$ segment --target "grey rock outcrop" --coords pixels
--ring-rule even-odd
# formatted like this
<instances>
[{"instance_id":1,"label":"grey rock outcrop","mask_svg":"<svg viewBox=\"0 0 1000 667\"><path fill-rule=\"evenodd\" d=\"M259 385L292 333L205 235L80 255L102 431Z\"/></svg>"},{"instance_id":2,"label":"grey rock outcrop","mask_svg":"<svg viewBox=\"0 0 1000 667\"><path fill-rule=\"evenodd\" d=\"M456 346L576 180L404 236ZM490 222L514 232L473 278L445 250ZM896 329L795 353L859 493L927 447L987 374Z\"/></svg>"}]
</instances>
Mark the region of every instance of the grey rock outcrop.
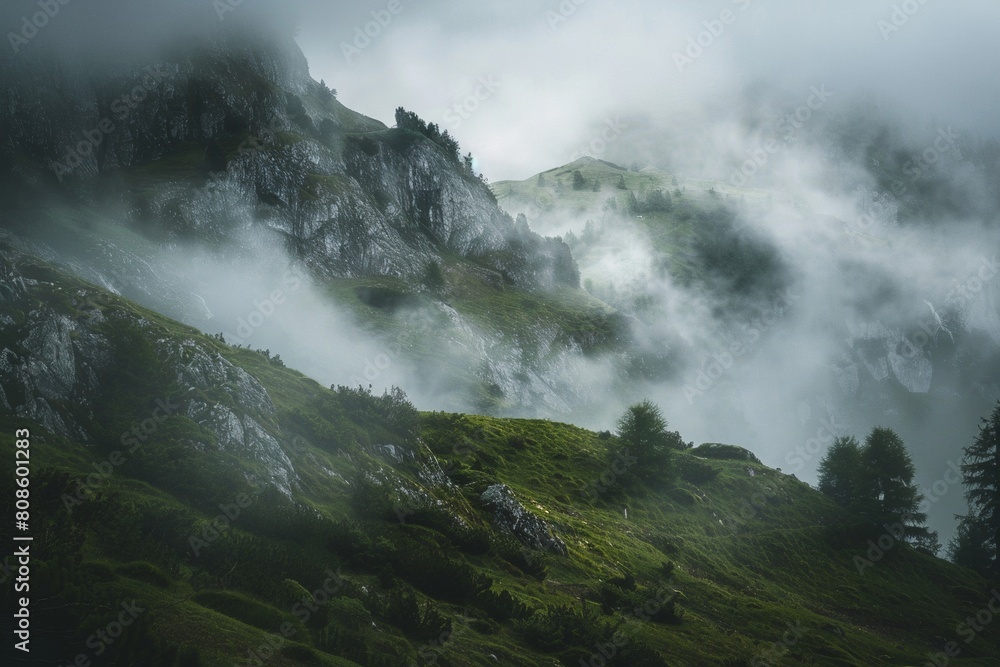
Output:
<instances>
[{"instance_id":1,"label":"grey rock outcrop","mask_svg":"<svg viewBox=\"0 0 1000 667\"><path fill-rule=\"evenodd\" d=\"M223 30L202 36L201 45L173 58L126 64L113 73L101 74L42 58L5 64L0 54L0 82L8 92L0 116L6 139L0 150L0 176L28 188L58 180L58 188L96 205L113 206L123 221L153 227L158 237L238 243L255 228L271 228L318 274L338 277L379 276L416 277L445 254L459 254L491 268L513 284L526 288L579 282L568 246L515 227L511 218L499 208L488 187L435 142L417 132L395 129L346 109L325 87L311 79L306 59L290 37L232 35ZM142 168L142 188L123 175ZM94 135L100 137L97 147L87 144Z\"/></svg>"},{"instance_id":2,"label":"grey rock outcrop","mask_svg":"<svg viewBox=\"0 0 1000 667\"><path fill-rule=\"evenodd\" d=\"M290 497L298 476L281 443L282 435L275 425L275 407L260 381L201 342L159 337L157 326L127 308L116 307L110 315L92 305L96 302L107 308L114 300L98 290L86 287L69 292L66 282L28 258L8 249L0 249L0 274L4 279L0 300L5 311L19 315L0 319L0 384L0 410L34 421L47 431L86 443L94 443L93 400L104 395L118 356L129 351L116 349L106 326L110 323L144 333L152 341L158 363L169 377L175 377L182 388L182 397L161 397L180 403L179 412L213 433L218 447L251 463L247 473L256 482L271 485ZM203 452L207 443L194 443ZM39 274L46 277L30 278L25 274Z\"/></svg>"},{"instance_id":3,"label":"grey rock outcrop","mask_svg":"<svg viewBox=\"0 0 1000 667\"><path fill-rule=\"evenodd\" d=\"M563 556L567 555L566 545L559 537L553 534L548 523L527 510L516 497L512 490L504 484L493 484L480 495L480 501L491 514L495 525L499 528L511 534L526 546L538 550L546 551Z\"/></svg>"}]
</instances>

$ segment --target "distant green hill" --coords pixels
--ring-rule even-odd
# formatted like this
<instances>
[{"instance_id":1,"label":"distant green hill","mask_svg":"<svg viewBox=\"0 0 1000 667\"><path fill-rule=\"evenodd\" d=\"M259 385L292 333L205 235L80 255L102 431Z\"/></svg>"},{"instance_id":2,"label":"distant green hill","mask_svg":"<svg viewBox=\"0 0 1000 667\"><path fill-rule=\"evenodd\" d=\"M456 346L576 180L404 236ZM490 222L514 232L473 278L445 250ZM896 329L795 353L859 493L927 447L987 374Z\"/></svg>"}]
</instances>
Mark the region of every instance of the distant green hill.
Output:
<instances>
[{"instance_id":1,"label":"distant green hill","mask_svg":"<svg viewBox=\"0 0 1000 667\"><path fill-rule=\"evenodd\" d=\"M962 653L948 664L987 666L1000 660L998 633L962 625L988 604L995 583L899 543L869 554L880 534L855 525L831 501L792 476L764 467L739 448L707 447L677 452L679 480L656 490L629 481L631 464L611 458L613 437L554 422L417 412L397 393L378 398L356 388L327 389L262 353L236 348L121 299L9 247L1 248L0 439L13 460L15 429L31 430L31 664L69 664L80 653L95 664L188 665L577 665L923 665L952 642ZM3 587L5 609L14 606L10 583ZM2 493L12 498L12 475L4 475ZM857 557L874 561L859 574Z\"/></svg>"},{"instance_id":2,"label":"distant green hill","mask_svg":"<svg viewBox=\"0 0 1000 667\"><path fill-rule=\"evenodd\" d=\"M586 156L564 166L549 170L522 181L504 181L491 185L500 205L512 215L524 214L531 227L546 234L561 233L577 260L586 289L628 314L642 318L650 303L648 283L667 276L676 284L705 290L721 303L726 303L730 317L770 301L790 284L787 268L771 240L749 221L774 200L770 193L708 180L693 179L652 167L636 170ZM631 234L638 241L641 253L634 261L650 263L652 273L629 285L624 276L629 257L618 257L614 272L607 271L616 241Z\"/></svg>"}]
</instances>

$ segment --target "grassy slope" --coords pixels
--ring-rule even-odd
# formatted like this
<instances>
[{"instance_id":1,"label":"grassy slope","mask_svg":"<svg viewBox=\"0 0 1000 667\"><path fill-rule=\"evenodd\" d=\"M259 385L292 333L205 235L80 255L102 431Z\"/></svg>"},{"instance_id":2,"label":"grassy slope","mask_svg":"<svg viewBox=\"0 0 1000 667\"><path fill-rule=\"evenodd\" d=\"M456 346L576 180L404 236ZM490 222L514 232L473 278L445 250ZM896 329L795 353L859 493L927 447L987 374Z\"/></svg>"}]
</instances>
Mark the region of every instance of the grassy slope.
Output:
<instances>
[{"instance_id":1,"label":"grassy slope","mask_svg":"<svg viewBox=\"0 0 1000 667\"><path fill-rule=\"evenodd\" d=\"M827 499L792 477L747 461L698 461L718 469L717 478L698 484L681 481L668 490L625 490L615 482L592 498L582 494L609 471L608 440L581 429L556 423L434 413L421 416L423 437L462 492L441 497L455 513L480 526L486 521L473 500L488 483L507 483L527 507L551 523L567 543L569 558L548 557L549 577L541 583L492 553L463 550L440 531L368 517L352 539L376 539L374 554L389 558L395 544L434 543L451 557L491 576L495 590L507 590L531 608L580 604L611 579L631 572L648 590L665 583L678 590L686 616L682 624L634 623L627 632L682 665L717 665L722 657L749 661L781 638L789 623L802 625L806 632L777 664L866 665L923 664L936 636L957 640L956 625L987 603L986 585L978 576L899 545L860 577L851 560L866 550L864 535L834 526L847 520ZM170 464L193 483L172 488L160 481L165 461L122 466L70 517L58 491L72 492L74 480L102 459L94 447L33 430L33 478L39 517L37 576L73 604L113 606L133 596L149 609L143 631L165 644L198 646L203 664L227 664L263 642L290 614L278 595L255 594L239 574L254 565L248 553L260 559L257 578L294 580L310 591L321 582L323 567L341 567L353 586L382 591L375 563L343 557L350 544L323 541L310 534L283 533L262 515L249 514L199 559L184 553L186 538L214 514L216 500L233 494L217 466L230 462L208 453L189 455ZM232 349L119 299L104 297L105 310L138 315L153 323L156 338L196 340L242 366L264 384L279 410L275 427L291 445L291 411L298 410L327 425L326 437L298 438L288 452L302 478L299 498L319 512L321 526L339 525L352 510L351 471L377 463L351 442L379 430L363 420L338 421L331 414L343 400L295 371L279 367L253 351ZM466 603L438 599L433 603L444 615L474 619L456 623L440 649L440 664L490 664L484 656L493 652L511 665L549 664L554 658L528 646L515 622L490 620ZM34 269L36 299L75 317L71 293L96 289L41 267ZM410 636L382 621L362 637L370 651L429 651L429 638ZM349 664L315 649L317 629L296 631L305 647L287 647L268 664ZM964 649L960 665L995 664L1000 648L984 634ZM221 587L256 600L223 605L204 594ZM0 420L5 452L13 450L12 430L31 424L8 416ZM192 426L179 416L148 449L173 447L172 429ZM96 612L80 622L81 638L106 621ZM81 539L80 559L59 553L59 545ZM420 486L415 469L401 465L393 473ZM256 537L260 552L238 552L239 541ZM663 577L662 562L676 563L672 582ZM683 468L695 464L692 453L678 454ZM591 614L600 617L597 603L587 602ZM215 475L218 489L202 486Z\"/></svg>"}]
</instances>

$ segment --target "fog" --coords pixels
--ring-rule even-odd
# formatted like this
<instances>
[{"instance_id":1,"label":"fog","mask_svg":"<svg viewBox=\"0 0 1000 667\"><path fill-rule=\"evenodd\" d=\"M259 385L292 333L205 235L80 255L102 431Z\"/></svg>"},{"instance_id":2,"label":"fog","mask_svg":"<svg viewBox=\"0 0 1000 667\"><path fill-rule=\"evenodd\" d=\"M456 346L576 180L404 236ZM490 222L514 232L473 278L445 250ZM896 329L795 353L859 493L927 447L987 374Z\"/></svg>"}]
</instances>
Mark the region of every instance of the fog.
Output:
<instances>
[{"instance_id":1,"label":"fog","mask_svg":"<svg viewBox=\"0 0 1000 667\"><path fill-rule=\"evenodd\" d=\"M139 56L154 57L192 37L192 22L294 31L315 79L325 79L346 106L388 123L400 104L453 133L491 181L524 179L584 155L715 182L745 229L776 250L787 271L787 287L758 296L742 310L707 285L685 285L654 270L658 259L640 226L619 223L606 233L600 248L578 258L585 276L652 296L655 305L637 317L636 338L641 349L671 359L669 379L629 378L611 361L566 357L552 371L552 386L576 385L578 404L543 408L542 415L608 429L627 402L641 396L655 400L686 440L731 442L751 448L767 463L815 483L815 467L832 435L864 435L875 424L898 429L915 455L919 482L933 498L930 524L948 540L953 514L964 511L960 487L931 492L973 437L979 416L1000 394L996 381L944 371L960 328L978 351L1000 343L995 261L1000 246L995 162L983 142L1000 137L1000 83L995 74L1000 6L983 2L894 2L738 0L707 3L645 0L459 3L439 1L294 2L78 2L60 5L61 16L17 48L25 55L61 54L81 68L116 68ZM204 297L212 317L193 324L234 341L280 353L285 362L328 384L370 379L376 390L397 383L424 409L471 409L447 375L380 341L308 280L290 259L264 253L271 239L250 239L230 256L206 259L193 249L173 250L150 261L172 270L181 286ZM533 229L545 234L581 233L586 220L602 217L597 209L575 217L527 213ZM891 189L877 179L882 159L909 158L911 177ZM11 2L0 13L3 26L19 26L37 3ZM417 329L442 313L418 309L406 315ZM889 338L896 346L866 348L857 341ZM897 396L883 381L891 375L907 390ZM467 355L468 340L453 340L448 350ZM879 157L867 150L878 139L887 147ZM273 316L262 312L278 290Z\"/></svg>"},{"instance_id":2,"label":"fog","mask_svg":"<svg viewBox=\"0 0 1000 667\"><path fill-rule=\"evenodd\" d=\"M331 81L361 111L383 119L400 103L452 129L490 180L523 179L586 154L627 165L656 166L690 178L700 177L773 193L773 201L749 215L751 226L772 241L791 267L793 301L770 326L715 318L713 297L652 277L654 260L640 231L618 228L597 256L580 258L584 275L628 285L643 280L662 308L639 335L681 350L679 381L631 388L656 399L686 439L736 442L753 448L765 461L814 483L816 466L832 434L865 435L873 425L888 425L903 434L916 459L919 481L930 499L931 524L947 539L953 514L964 511L960 490L944 481L975 433L979 418L997 397L996 383L947 376L943 363L931 374L931 359L945 357L955 322L998 342L995 262L998 247L995 172L967 159L968 148L999 135L1000 82L991 73L998 51L990 29L1000 18L1000 7L986 3L746 2L505 3L469 4L458 10L446 3L409 5L359 53L343 53L379 2L322 18L298 33L315 75ZM921 216L922 225L899 225L900 201L916 193L918 178L950 182L966 207L942 205ZM876 180L865 144L889 128L892 146L913 161L898 193ZM685 392L734 339L747 348L703 394ZM530 222L541 233L581 232L585 219L601 219L597 210L570 220L536 214ZM858 392L858 383L883 381L890 373L904 378L911 396L887 397ZM891 334L902 340L904 350L861 351L844 339ZM771 139L779 146L749 178L736 171ZM579 419L612 424L616 402ZM616 380L596 370L586 380L595 386L616 387ZM733 12L720 34L706 36L720 18L724 9ZM610 122L623 129L602 142ZM687 50L701 36L703 48Z\"/></svg>"}]
</instances>

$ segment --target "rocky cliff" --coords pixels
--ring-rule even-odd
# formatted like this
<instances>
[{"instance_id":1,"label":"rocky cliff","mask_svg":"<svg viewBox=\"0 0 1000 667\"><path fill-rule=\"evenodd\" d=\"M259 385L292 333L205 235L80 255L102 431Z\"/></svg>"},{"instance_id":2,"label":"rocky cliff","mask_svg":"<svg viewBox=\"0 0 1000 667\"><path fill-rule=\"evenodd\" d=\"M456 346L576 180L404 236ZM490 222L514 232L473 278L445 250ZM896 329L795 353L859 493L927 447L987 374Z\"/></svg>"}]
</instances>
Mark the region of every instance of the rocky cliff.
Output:
<instances>
[{"instance_id":1,"label":"rocky cliff","mask_svg":"<svg viewBox=\"0 0 1000 667\"><path fill-rule=\"evenodd\" d=\"M328 276L416 276L444 253L454 253L490 268L511 284L529 288L578 283L569 249L559 242L516 231L511 217L502 212L485 184L438 144L416 132L388 128L341 105L328 87L311 79L305 57L291 39L219 30L201 35L194 48L117 66L101 73L49 58L8 58L0 79L6 102L0 113L5 140L0 155L9 193L29 209L37 208L39 195L68 195L101 207L111 206L123 224L139 227L163 240L239 241L254 226L273 229L318 273Z\"/></svg>"}]
</instances>

